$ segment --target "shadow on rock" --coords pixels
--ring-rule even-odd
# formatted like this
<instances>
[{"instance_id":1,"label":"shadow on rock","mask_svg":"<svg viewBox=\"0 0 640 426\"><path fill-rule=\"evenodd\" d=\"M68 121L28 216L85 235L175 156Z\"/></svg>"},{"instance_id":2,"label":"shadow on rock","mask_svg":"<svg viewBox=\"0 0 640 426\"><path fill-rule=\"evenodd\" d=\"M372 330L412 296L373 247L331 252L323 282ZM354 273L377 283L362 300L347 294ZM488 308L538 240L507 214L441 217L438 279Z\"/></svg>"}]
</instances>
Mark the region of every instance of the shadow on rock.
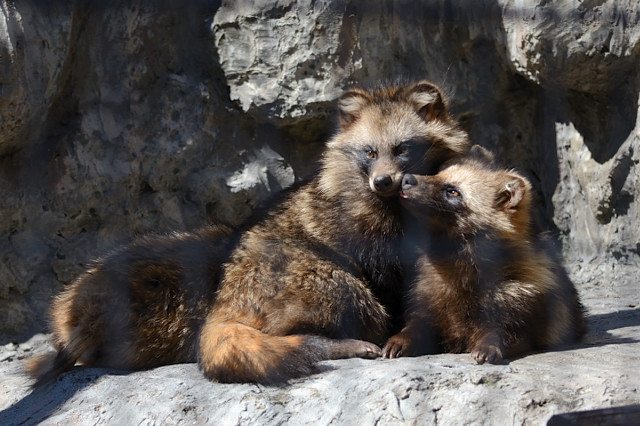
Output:
<instances>
[{"instance_id":1,"label":"shadow on rock","mask_svg":"<svg viewBox=\"0 0 640 426\"><path fill-rule=\"evenodd\" d=\"M636 308L601 314L587 316L588 332L584 342L586 346L600 346L612 344L631 343L639 342L640 340L632 337L623 337L612 335L609 331L623 328L640 326L640 309Z\"/></svg>"},{"instance_id":2,"label":"shadow on rock","mask_svg":"<svg viewBox=\"0 0 640 426\"><path fill-rule=\"evenodd\" d=\"M5 410L0 412L0 425L30 425L40 423L55 413L57 409L74 396L77 392L94 383L103 375L120 375L130 373L126 371L114 370L97 368L76 367L69 372L64 373L53 381L37 388L33 389L31 393Z\"/></svg>"}]
</instances>

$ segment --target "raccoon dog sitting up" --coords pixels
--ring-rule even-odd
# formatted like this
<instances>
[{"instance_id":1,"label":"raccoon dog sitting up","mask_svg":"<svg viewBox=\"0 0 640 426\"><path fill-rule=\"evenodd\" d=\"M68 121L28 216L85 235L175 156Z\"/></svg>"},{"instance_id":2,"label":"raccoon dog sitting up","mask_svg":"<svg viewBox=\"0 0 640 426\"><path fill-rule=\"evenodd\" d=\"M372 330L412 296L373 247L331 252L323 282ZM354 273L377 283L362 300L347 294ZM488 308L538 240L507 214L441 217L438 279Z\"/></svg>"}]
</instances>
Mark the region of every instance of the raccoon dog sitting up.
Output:
<instances>
[{"instance_id":1,"label":"raccoon dog sitting up","mask_svg":"<svg viewBox=\"0 0 640 426\"><path fill-rule=\"evenodd\" d=\"M585 333L585 323L582 306L575 288L557 257L547 236L537 231L532 218L532 189L530 183L520 174L495 166L491 153L475 145L468 156L453 161L434 176L405 175L401 194L403 205L413 217L413 226L407 235L414 237L407 243L411 261L406 324L402 331L389 339L384 349L385 357L412 356L440 352L470 352L478 363L499 363L505 358L511 358L529 351L556 347L574 342Z\"/></svg>"},{"instance_id":2,"label":"raccoon dog sitting up","mask_svg":"<svg viewBox=\"0 0 640 426\"><path fill-rule=\"evenodd\" d=\"M340 129L327 144L317 176L284 195L283 199L245 232L224 267L219 293L202 329L199 351L199 363L206 377L218 381L276 383L312 372L316 361L346 357L378 357L389 332L389 316L397 315L396 308L401 298L400 260L397 248L403 232L399 199L402 176L408 172L423 174L434 173L443 162L468 151L467 136L449 116L440 90L428 81L390 86L370 90L350 89L338 99Z\"/></svg>"}]
</instances>

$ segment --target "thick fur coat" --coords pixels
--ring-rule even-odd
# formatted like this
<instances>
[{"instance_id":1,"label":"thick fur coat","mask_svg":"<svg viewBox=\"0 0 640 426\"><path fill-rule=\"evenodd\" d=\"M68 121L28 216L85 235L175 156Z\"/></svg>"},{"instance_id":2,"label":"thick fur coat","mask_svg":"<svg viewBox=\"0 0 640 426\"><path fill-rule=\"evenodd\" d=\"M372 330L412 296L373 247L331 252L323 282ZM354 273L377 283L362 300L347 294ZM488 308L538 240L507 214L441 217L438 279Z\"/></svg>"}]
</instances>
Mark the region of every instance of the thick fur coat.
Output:
<instances>
[{"instance_id":1,"label":"thick fur coat","mask_svg":"<svg viewBox=\"0 0 640 426\"><path fill-rule=\"evenodd\" d=\"M292 191L262 219L246 231L223 269L223 276L215 303L207 318L201 334L199 361L206 377L221 381L249 381L272 383L312 372L314 362L325 359L348 357L377 357L390 331L390 319L399 315L401 296L401 264L398 248L403 233L398 195L405 172L432 173L446 160L466 152L468 144L466 135L448 115L440 89L427 82L369 90L352 89L339 98L340 129L327 145L318 174L309 181Z\"/></svg>"},{"instance_id":2,"label":"thick fur coat","mask_svg":"<svg viewBox=\"0 0 640 426\"><path fill-rule=\"evenodd\" d=\"M435 176L404 175L402 192L403 204L413 218L413 225L405 241L408 264L407 322L403 330L389 339L384 349L386 357L421 355L440 351L457 352L470 352L478 363L499 363L505 358L518 356L528 351L557 347L574 342L584 334L585 326L583 311L576 289L568 277L547 235L539 231L533 220L532 189L527 179L514 171L501 168L494 163L492 155L479 146L474 146L469 155L452 161Z\"/></svg>"}]
</instances>

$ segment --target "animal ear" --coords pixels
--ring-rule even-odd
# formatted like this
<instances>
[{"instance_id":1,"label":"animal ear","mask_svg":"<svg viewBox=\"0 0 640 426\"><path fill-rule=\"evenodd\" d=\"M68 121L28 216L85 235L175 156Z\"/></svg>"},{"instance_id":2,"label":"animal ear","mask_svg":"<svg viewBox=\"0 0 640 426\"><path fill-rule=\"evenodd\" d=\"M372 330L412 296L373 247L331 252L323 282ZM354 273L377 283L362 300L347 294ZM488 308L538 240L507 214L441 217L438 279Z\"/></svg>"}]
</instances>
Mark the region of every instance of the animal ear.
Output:
<instances>
[{"instance_id":1,"label":"animal ear","mask_svg":"<svg viewBox=\"0 0 640 426\"><path fill-rule=\"evenodd\" d=\"M413 105L418 114L426 121L432 120L438 118L443 118L446 114L446 107L443 96L439 88L427 81L422 81L410 86L407 98Z\"/></svg>"},{"instance_id":2,"label":"animal ear","mask_svg":"<svg viewBox=\"0 0 640 426\"><path fill-rule=\"evenodd\" d=\"M524 198L528 189L527 181L523 178L514 174L510 174L506 180L504 185L496 197L496 206L505 210L516 210Z\"/></svg>"},{"instance_id":3,"label":"animal ear","mask_svg":"<svg viewBox=\"0 0 640 426\"><path fill-rule=\"evenodd\" d=\"M495 158L493 153L487 149L479 145L475 144L470 148L469 155L474 158L489 163L493 163Z\"/></svg>"},{"instance_id":4,"label":"animal ear","mask_svg":"<svg viewBox=\"0 0 640 426\"><path fill-rule=\"evenodd\" d=\"M364 106L372 102L372 100L369 94L363 90L355 88L357 89L350 89L341 96L338 101L339 119L341 127L347 127L358 119Z\"/></svg>"}]
</instances>

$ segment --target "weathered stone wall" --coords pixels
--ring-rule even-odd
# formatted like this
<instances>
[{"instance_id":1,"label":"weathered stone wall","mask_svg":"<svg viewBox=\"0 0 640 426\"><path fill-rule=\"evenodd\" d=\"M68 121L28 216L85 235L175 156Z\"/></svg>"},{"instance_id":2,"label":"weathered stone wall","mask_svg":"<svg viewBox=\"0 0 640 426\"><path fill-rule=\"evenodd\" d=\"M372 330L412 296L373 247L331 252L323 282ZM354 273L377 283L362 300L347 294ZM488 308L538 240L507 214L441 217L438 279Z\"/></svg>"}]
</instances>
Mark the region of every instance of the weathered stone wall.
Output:
<instances>
[{"instance_id":1,"label":"weathered stone wall","mask_svg":"<svg viewBox=\"0 0 640 426\"><path fill-rule=\"evenodd\" d=\"M152 6L153 2L40 2L1 2L0 31L2 65L0 105L0 182L4 195L0 203L0 260L0 336L43 329L42 318L53 292L80 270L87 261L139 232L191 228L215 219L238 224L262 197L294 182L294 171L282 155L277 128L263 139L254 120L245 118L229 99L229 91L219 67L217 51L208 29L218 5L195 1L179 6Z\"/></svg>"},{"instance_id":2,"label":"weathered stone wall","mask_svg":"<svg viewBox=\"0 0 640 426\"><path fill-rule=\"evenodd\" d=\"M333 101L347 85L399 78L428 78L442 85L450 95L452 108L476 142L487 146L531 178L540 194L541 214L550 228L558 235L578 286L596 276L608 281L624 265L638 265L640 246L639 178L640 8L635 0L589 2L561 5L540 1L291 1L196 1L174 6L172 2L0 1L0 183L4 195L0 201L0 335L13 336L43 329L43 316L51 296L91 258L141 232L192 228L208 221L242 222L260 200L312 171L323 143L334 127Z\"/></svg>"}]
</instances>

